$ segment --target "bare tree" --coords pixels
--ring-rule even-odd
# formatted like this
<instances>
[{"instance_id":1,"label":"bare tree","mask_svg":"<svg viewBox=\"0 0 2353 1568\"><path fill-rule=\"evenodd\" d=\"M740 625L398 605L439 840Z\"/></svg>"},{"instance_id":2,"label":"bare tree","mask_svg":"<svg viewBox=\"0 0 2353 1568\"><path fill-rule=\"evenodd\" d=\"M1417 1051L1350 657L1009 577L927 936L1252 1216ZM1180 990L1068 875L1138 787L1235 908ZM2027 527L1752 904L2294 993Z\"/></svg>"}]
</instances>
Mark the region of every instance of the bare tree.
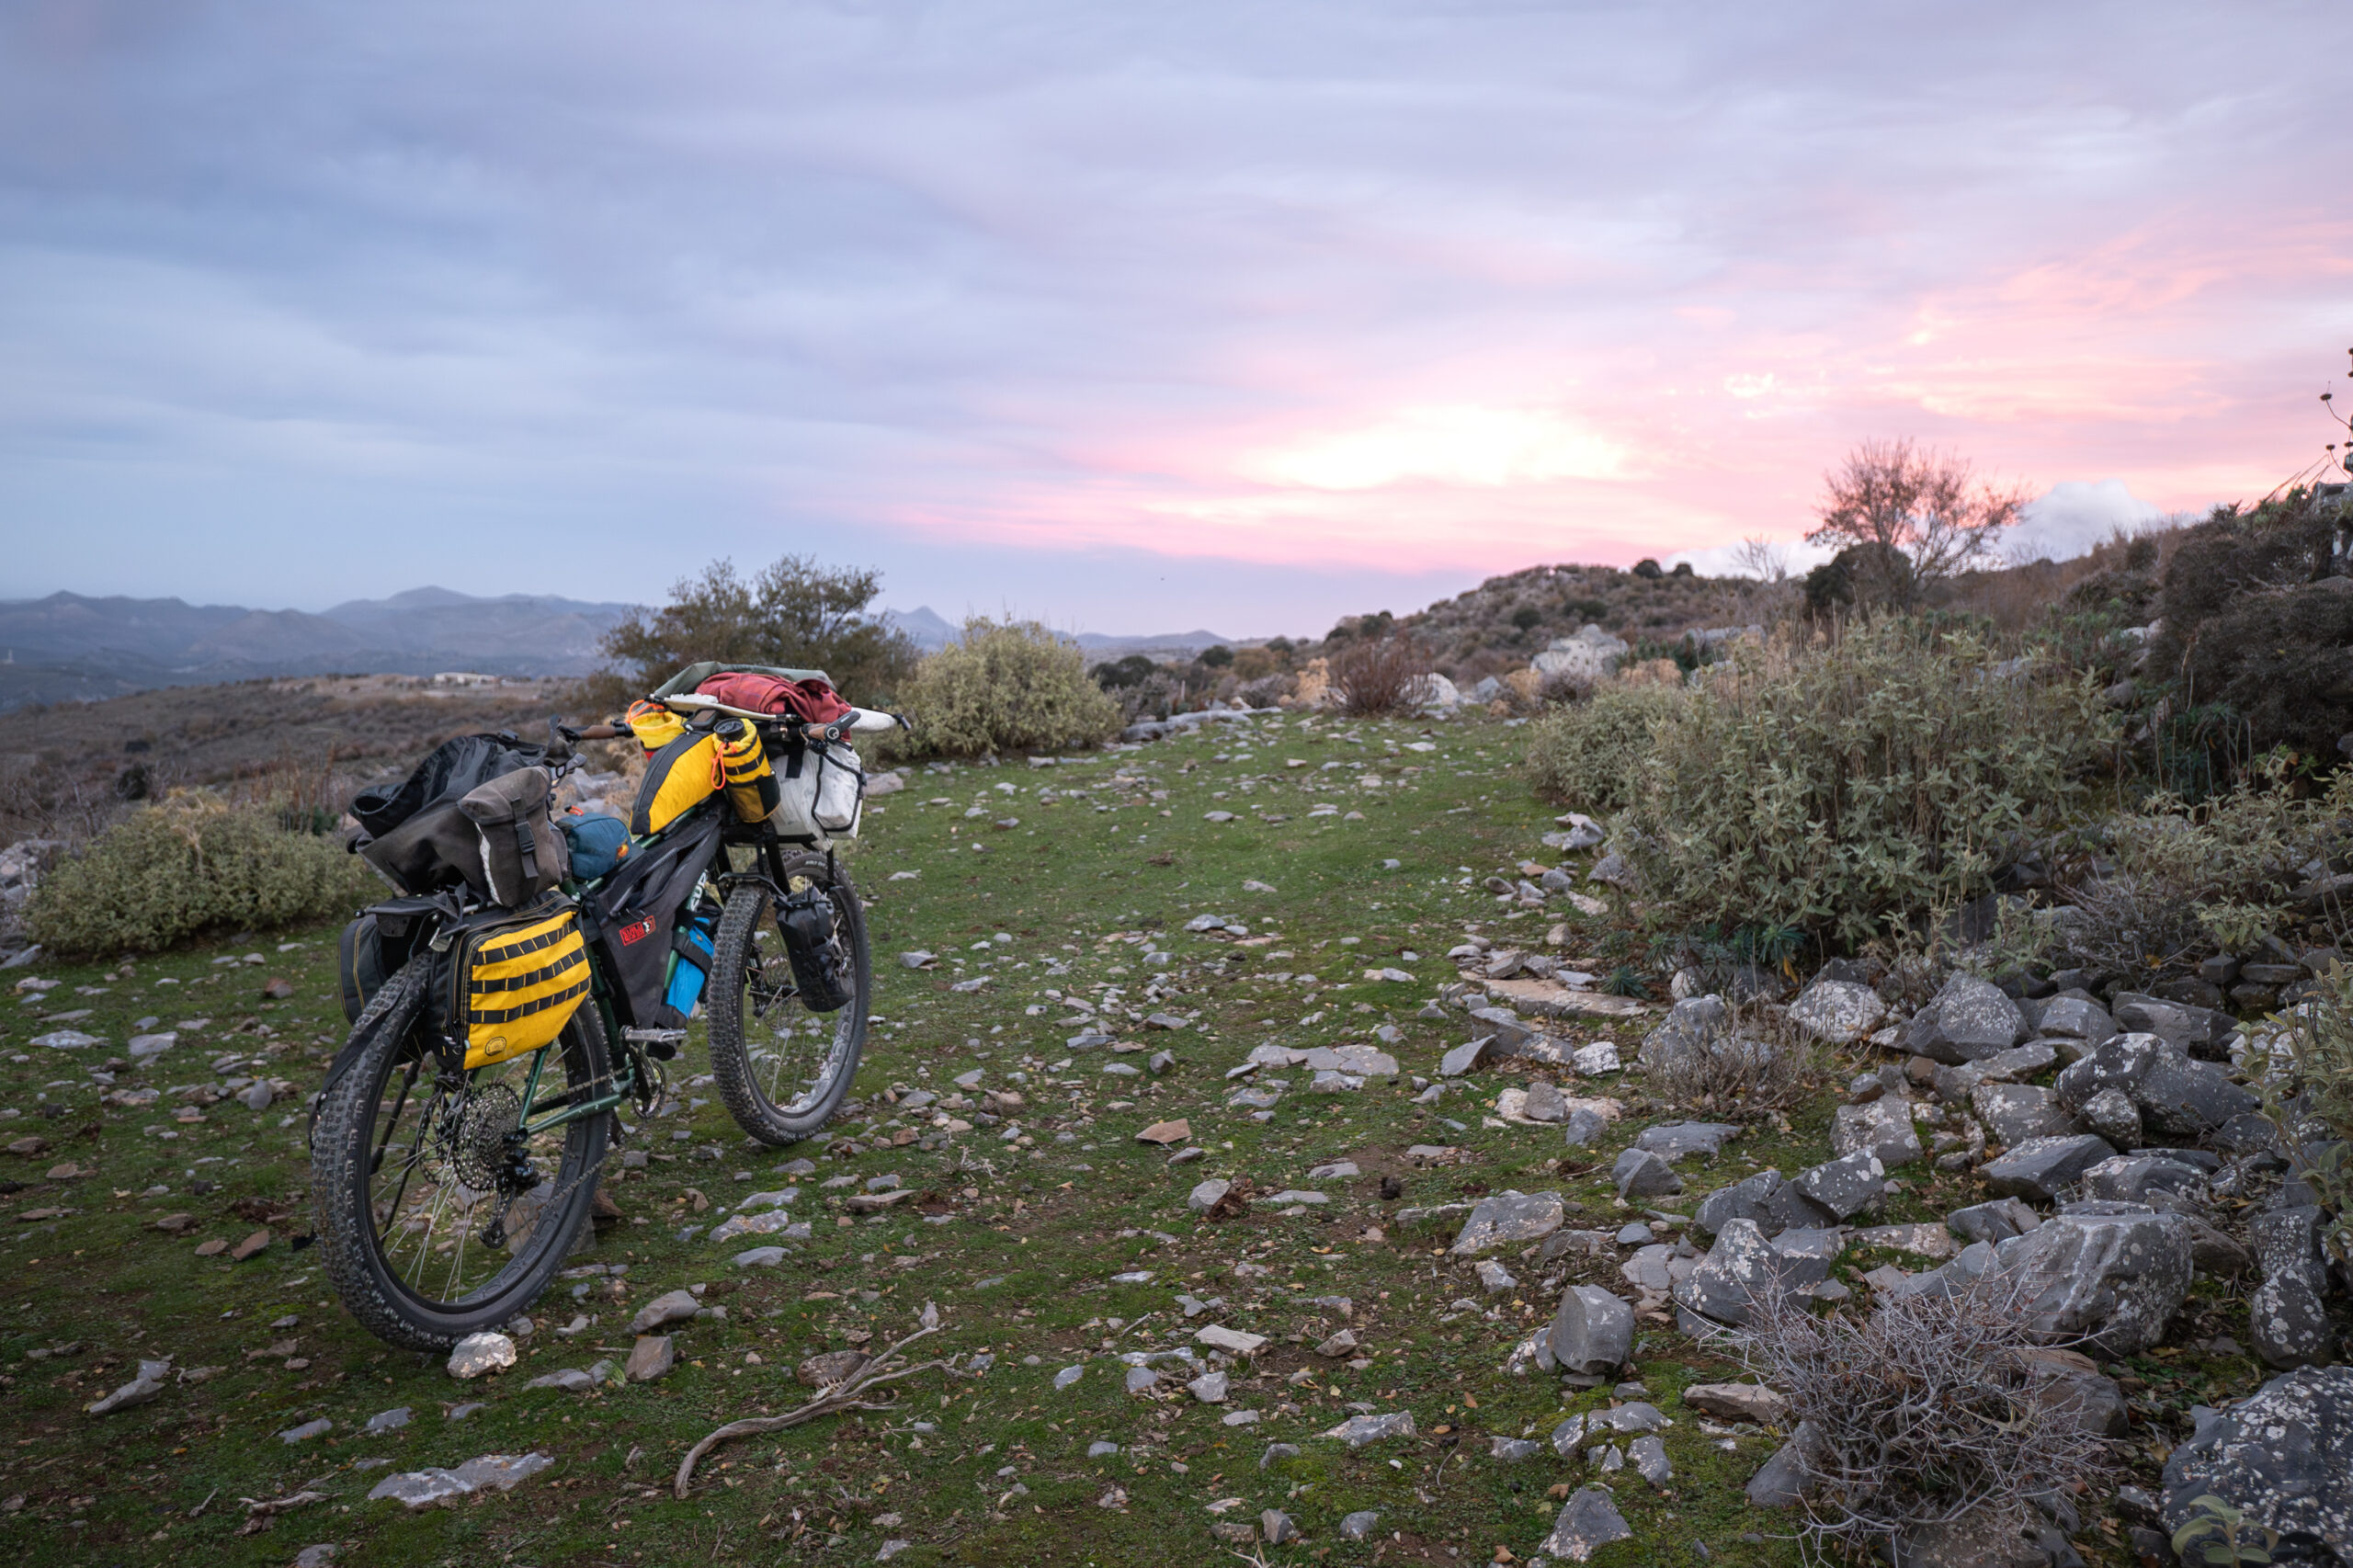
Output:
<instances>
[{"instance_id":1,"label":"bare tree","mask_svg":"<svg viewBox=\"0 0 2353 1568\"><path fill-rule=\"evenodd\" d=\"M1733 551L1732 562L1739 574L1754 578L1769 585L1779 585L1790 577L1789 554L1787 546L1760 536L1746 537Z\"/></svg>"},{"instance_id":2,"label":"bare tree","mask_svg":"<svg viewBox=\"0 0 2353 1568\"><path fill-rule=\"evenodd\" d=\"M1806 538L1857 551L1855 561L1893 562L1899 555L1910 570L1879 572L1883 597L1901 604L1910 604L1922 585L1955 574L1993 554L2000 534L2017 521L2031 493L2020 486L2002 486L1978 477L1968 459L1916 445L1907 438L1865 440L1825 477L1826 492L1818 514L1821 522Z\"/></svg>"}]
</instances>

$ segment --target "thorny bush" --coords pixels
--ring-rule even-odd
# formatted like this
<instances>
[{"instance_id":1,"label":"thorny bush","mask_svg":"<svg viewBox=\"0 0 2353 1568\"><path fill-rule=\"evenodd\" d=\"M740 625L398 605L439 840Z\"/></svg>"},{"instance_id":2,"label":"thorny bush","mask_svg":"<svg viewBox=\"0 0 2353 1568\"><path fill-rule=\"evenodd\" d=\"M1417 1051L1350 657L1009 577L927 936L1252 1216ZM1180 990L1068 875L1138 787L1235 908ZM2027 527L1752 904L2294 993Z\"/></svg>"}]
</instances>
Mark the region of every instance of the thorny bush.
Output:
<instances>
[{"instance_id":1,"label":"thorny bush","mask_svg":"<svg viewBox=\"0 0 2353 1568\"><path fill-rule=\"evenodd\" d=\"M1751 1326L1726 1335L1731 1349L1751 1371L1789 1398L1791 1416L1807 1429L1798 1452L1805 1481L1803 1540L1813 1550L1838 1549L1856 1555L1920 1527L1949 1523L1983 1508L2021 1530L2033 1521L2034 1498L2097 1481L2108 1469L2106 1448L2053 1383L2039 1389L2037 1357L2051 1354L2029 1328L2013 1284L1995 1280L1953 1295L1881 1296L1868 1317L1816 1316L1781 1297L1756 1303Z\"/></svg>"},{"instance_id":2,"label":"thorny bush","mask_svg":"<svg viewBox=\"0 0 2353 1568\"><path fill-rule=\"evenodd\" d=\"M950 755L975 755L1006 749L1050 749L1108 740L1124 722L1120 706L1088 676L1082 652L1038 622L993 621L980 617L965 622L961 641L927 656L917 668L908 694L917 747Z\"/></svg>"}]
</instances>

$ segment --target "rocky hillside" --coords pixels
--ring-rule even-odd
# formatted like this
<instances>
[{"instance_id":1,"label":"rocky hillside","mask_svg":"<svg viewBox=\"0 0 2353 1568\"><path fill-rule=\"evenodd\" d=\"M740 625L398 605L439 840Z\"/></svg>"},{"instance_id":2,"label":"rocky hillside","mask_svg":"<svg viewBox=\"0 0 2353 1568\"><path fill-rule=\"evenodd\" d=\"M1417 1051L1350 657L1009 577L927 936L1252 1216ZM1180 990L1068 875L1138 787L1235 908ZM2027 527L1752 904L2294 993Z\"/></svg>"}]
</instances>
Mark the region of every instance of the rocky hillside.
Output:
<instances>
[{"instance_id":1,"label":"rocky hillside","mask_svg":"<svg viewBox=\"0 0 2353 1568\"><path fill-rule=\"evenodd\" d=\"M1631 898L1590 823L1554 820L1508 774L1520 733L1481 716L1428 725L1229 716L1105 756L920 769L874 806L850 864L870 901L878 983L858 1096L823 1137L785 1152L749 1145L714 1100L699 1026L660 1110L631 1124L604 1182L618 1209L511 1339L510 1370L389 1352L344 1316L311 1265L301 1104L342 1034L328 930L83 967L28 966L0 1047L11 1420L32 1443L0 1451L1 1526L130 1562L200 1550L225 1563L405 1558L556 1562L697 1560L1077 1564L1242 1557L1270 1564L1798 1562L1793 1529L1860 1519L1939 1568L2170 1564L2173 1530L2276 1532L2311 1555L2353 1553L2353 1370L2344 1366L2345 1278L2255 1096L2263 1022L2228 1010L2245 983L2292 1007L2341 957L2319 944L2167 996L2081 969L1989 982L1848 960L1810 975L1694 964L1649 1002ZM725 1421L785 1411L937 1314L895 1404L734 1440L672 1486L686 1449ZM1954 1486L1980 1486L1990 1506L1927 1526Z\"/></svg>"}]
</instances>

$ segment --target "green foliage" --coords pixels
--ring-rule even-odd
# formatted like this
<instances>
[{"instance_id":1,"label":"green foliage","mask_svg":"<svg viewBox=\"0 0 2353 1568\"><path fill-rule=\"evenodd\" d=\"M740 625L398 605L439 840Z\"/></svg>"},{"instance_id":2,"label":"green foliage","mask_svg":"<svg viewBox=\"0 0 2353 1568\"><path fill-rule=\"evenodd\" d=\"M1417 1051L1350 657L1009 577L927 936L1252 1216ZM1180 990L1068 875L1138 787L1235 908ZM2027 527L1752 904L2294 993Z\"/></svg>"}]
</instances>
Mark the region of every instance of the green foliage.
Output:
<instances>
[{"instance_id":1,"label":"green foliage","mask_svg":"<svg viewBox=\"0 0 2353 1568\"><path fill-rule=\"evenodd\" d=\"M2166 565L2157 607L2163 625L2153 645L2149 669L2176 687L2177 705L2220 704L2243 722L2249 755L2281 745L2335 759L2336 738L2353 728L2353 585L2344 574L2345 538L2353 522L2343 501L2300 486L2247 511L2223 506L2185 534Z\"/></svg>"},{"instance_id":2,"label":"green foliage","mask_svg":"<svg viewBox=\"0 0 2353 1568\"><path fill-rule=\"evenodd\" d=\"M2109 722L2089 681L2034 678L2033 670L1997 666L1986 640L1970 629L1933 631L1911 620L1887 619L1859 626L1828 646L1796 656L1748 653L1659 719L1616 841L1642 873L1654 920L1672 928L1756 924L1801 929L1829 945L1857 946L1933 908L1956 906L1988 890L1996 845L2060 822L2079 796L2078 773L2104 746Z\"/></svg>"},{"instance_id":3,"label":"green foliage","mask_svg":"<svg viewBox=\"0 0 2353 1568\"><path fill-rule=\"evenodd\" d=\"M2300 1178L2312 1187L2327 1219L2323 1243L2339 1263L2353 1261L2353 968L2339 962L2324 974L2318 993L2293 1017L2274 1020L2274 1028L2254 1031L2247 1063L2248 1081L2261 1096L2264 1116L2273 1123ZM2325 1136L2313 1137L2314 1121L2325 1130Z\"/></svg>"},{"instance_id":4,"label":"green foliage","mask_svg":"<svg viewBox=\"0 0 2353 1568\"><path fill-rule=\"evenodd\" d=\"M1585 702L1556 708L1530 724L1526 762L1537 790L1592 813L1614 812L1631 802L1643 762L1651 753L1653 726L1686 709L1690 699L1678 687L1604 684Z\"/></svg>"},{"instance_id":5,"label":"green foliage","mask_svg":"<svg viewBox=\"0 0 2353 1568\"><path fill-rule=\"evenodd\" d=\"M915 726L915 742L926 750L952 755L974 755L1001 750L1050 749L1106 740L1122 725L1121 709L1086 673L1083 653L1040 623L977 619L966 621L961 642L926 658L916 670L906 699Z\"/></svg>"},{"instance_id":6,"label":"green foliage","mask_svg":"<svg viewBox=\"0 0 2353 1568\"><path fill-rule=\"evenodd\" d=\"M333 840L283 829L274 807L230 806L201 797L182 797L139 810L102 834L82 854L60 862L44 876L25 913L28 930L44 948L66 956L157 951L210 932L273 928L347 913L381 889L363 864Z\"/></svg>"},{"instance_id":7,"label":"green foliage","mask_svg":"<svg viewBox=\"0 0 2353 1568\"><path fill-rule=\"evenodd\" d=\"M2191 1500L2192 1517L2171 1537L2175 1552L2185 1564L2197 1564L2203 1568L2234 1568L2238 1564L2269 1565L2279 1538L2278 1532L2266 1527L2246 1527L2244 1513L2211 1493Z\"/></svg>"},{"instance_id":8,"label":"green foliage","mask_svg":"<svg viewBox=\"0 0 2353 1568\"><path fill-rule=\"evenodd\" d=\"M2302 797L2276 770L2273 778L2246 782L2194 808L2176 797L2158 795L2141 812L2116 818L2107 828L2109 872L2070 890L2075 903L2065 940L2076 954L2115 969L2147 970L2182 964L2211 951L2248 951L2286 917L2288 893L2304 880L2300 869L2316 857L2325 858L2342 846L2342 813L2353 808L2353 778L2345 777L2328 797Z\"/></svg>"},{"instance_id":9,"label":"green foliage","mask_svg":"<svg viewBox=\"0 0 2353 1568\"><path fill-rule=\"evenodd\" d=\"M1233 665L1235 657L1233 650L1222 644L1217 644L1203 650L1198 656L1198 663L1206 667L1213 669L1223 668Z\"/></svg>"},{"instance_id":10,"label":"green foliage","mask_svg":"<svg viewBox=\"0 0 2353 1568\"><path fill-rule=\"evenodd\" d=\"M672 602L656 612L635 611L608 633L601 646L606 656L624 667L595 694L603 702L648 690L687 665L704 660L824 670L838 690L854 702L882 707L894 697L915 665L916 650L911 640L871 616L868 608L880 591L881 575L872 570L823 568L808 558L785 555L747 580L725 559L706 566L699 577L682 579L672 588Z\"/></svg>"},{"instance_id":11,"label":"green foliage","mask_svg":"<svg viewBox=\"0 0 2353 1568\"><path fill-rule=\"evenodd\" d=\"M1139 687L1159 668L1153 661L1142 654L1131 654L1116 661L1098 664L1089 672L1089 677L1107 691Z\"/></svg>"}]
</instances>

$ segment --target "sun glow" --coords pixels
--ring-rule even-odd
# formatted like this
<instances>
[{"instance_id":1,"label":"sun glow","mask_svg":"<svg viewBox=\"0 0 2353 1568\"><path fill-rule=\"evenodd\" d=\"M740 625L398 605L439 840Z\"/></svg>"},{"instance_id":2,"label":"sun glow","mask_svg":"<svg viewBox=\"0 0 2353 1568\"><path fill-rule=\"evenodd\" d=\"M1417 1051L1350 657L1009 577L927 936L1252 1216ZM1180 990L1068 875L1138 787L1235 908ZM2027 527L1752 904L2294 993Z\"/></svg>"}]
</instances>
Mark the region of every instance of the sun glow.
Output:
<instances>
[{"instance_id":1,"label":"sun glow","mask_svg":"<svg viewBox=\"0 0 2353 1568\"><path fill-rule=\"evenodd\" d=\"M1614 480L1631 477L1630 449L1556 410L1458 405L1407 409L1375 426L1306 440L1257 464L1262 476L1280 483L1333 491L1370 490L1409 481L1485 488L1569 479Z\"/></svg>"}]
</instances>

